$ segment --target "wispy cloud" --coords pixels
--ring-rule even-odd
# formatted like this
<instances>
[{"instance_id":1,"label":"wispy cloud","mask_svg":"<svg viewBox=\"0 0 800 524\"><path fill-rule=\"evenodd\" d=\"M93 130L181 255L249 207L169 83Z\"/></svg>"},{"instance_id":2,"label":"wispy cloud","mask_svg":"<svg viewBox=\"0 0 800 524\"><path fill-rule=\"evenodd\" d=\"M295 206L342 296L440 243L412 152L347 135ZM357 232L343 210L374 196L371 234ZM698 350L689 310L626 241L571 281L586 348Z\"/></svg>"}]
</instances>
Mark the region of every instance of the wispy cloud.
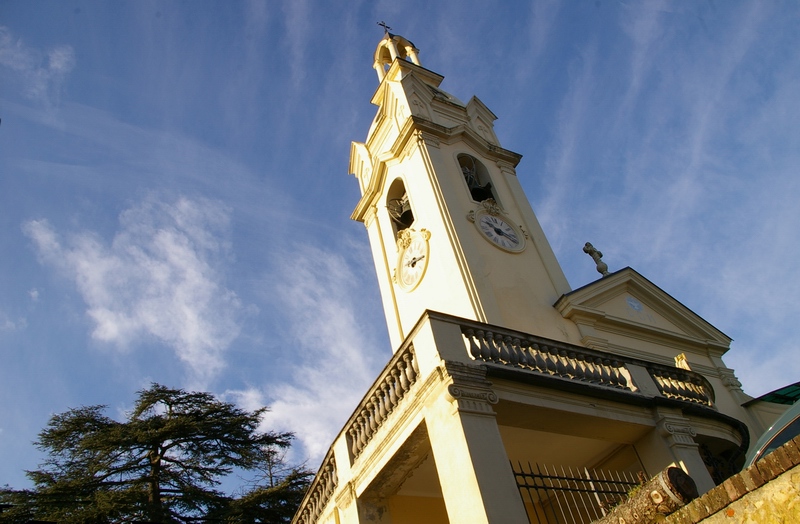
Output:
<instances>
[{"instance_id":1,"label":"wispy cloud","mask_svg":"<svg viewBox=\"0 0 800 524\"><path fill-rule=\"evenodd\" d=\"M42 50L27 46L20 38L15 37L7 27L0 26L0 65L11 70L21 83L23 95L30 99L48 106L57 106L60 100L62 86L69 74L75 66L76 62L73 47L66 45L55 46L47 50Z\"/></svg>"},{"instance_id":2,"label":"wispy cloud","mask_svg":"<svg viewBox=\"0 0 800 524\"><path fill-rule=\"evenodd\" d=\"M570 193L574 195L577 187L581 186L575 182L576 165L581 154L581 142L585 137L587 114L591 106L591 99L595 82L595 71L596 45L590 45L570 67L570 87L563 99L559 110L555 138L548 149L546 164L549 180L548 186L549 194L539 213L540 218L549 224L555 239L561 239L565 224L558 219L563 215L564 200Z\"/></svg>"},{"instance_id":3,"label":"wispy cloud","mask_svg":"<svg viewBox=\"0 0 800 524\"><path fill-rule=\"evenodd\" d=\"M287 331L283 357L288 363L286 381L238 392L228 392L238 398L238 402L249 408L269 405L271 409L265 420L266 427L294 431L305 455L313 466L321 460L339 429L355 407L379 368L380 352L377 348L377 334L385 329L383 325L364 324L364 318L375 318L371 311L364 311L363 299L356 283L363 279L350 261L337 254L306 245L301 245L276 253L276 271L271 280L279 283L274 289L274 300L282 309Z\"/></svg>"},{"instance_id":4,"label":"wispy cloud","mask_svg":"<svg viewBox=\"0 0 800 524\"><path fill-rule=\"evenodd\" d=\"M311 28L311 8L306 0L290 0L284 3L285 27L287 37L285 42L288 48L292 84L297 88L306 78L307 52L306 45L309 41L307 36L312 33Z\"/></svg>"},{"instance_id":5,"label":"wispy cloud","mask_svg":"<svg viewBox=\"0 0 800 524\"><path fill-rule=\"evenodd\" d=\"M27 321L24 317L18 318L15 320L10 317L4 312L0 310L0 332L7 332L21 330L27 328Z\"/></svg>"},{"instance_id":6,"label":"wispy cloud","mask_svg":"<svg viewBox=\"0 0 800 524\"><path fill-rule=\"evenodd\" d=\"M228 209L211 200L181 198L171 203L151 197L120 214L120 228L109 246L95 232L85 231L63 237L45 220L34 220L23 224L23 231L34 243L42 261L56 268L73 281L87 306L86 312L94 326L92 333L93 339L125 348L144 337L152 337L169 346L187 366L193 387L203 387L224 367L223 352L238 335L243 308L238 297L224 286L223 262L228 255Z\"/></svg>"}]
</instances>

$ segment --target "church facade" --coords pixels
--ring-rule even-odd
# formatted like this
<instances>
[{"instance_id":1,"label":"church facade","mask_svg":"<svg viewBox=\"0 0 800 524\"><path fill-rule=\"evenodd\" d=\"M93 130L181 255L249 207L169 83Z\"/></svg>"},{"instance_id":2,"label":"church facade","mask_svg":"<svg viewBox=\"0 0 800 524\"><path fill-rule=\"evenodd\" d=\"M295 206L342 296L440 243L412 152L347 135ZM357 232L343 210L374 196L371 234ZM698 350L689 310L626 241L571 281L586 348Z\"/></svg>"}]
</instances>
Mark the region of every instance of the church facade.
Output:
<instances>
[{"instance_id":1,"label":"church facade","mask_svg":"<svg viewBox=\"0 0 800 524\"><path fill-rule=\"evenodd\" d=\"M515 174L521 156L502 147L493 130L494 115L476 96L465 103L439 88L444 77L421 66L418 51L408 39L387 32L376 49L374 66L380 82L371 102L379 108L364 143L352 143L349 167L363 194L351 217L366 225L394 354L332 444L293 522L300 523L477 523L590 522L584 515L590 502L603 513L602 480L654 475L673 464L691 475L701 494L740 468L752 438L763 432L785 407L751 400L722 359L732 340L630 267L608 274L598 252L586 244L603 277L572 291Z\"/></svg>"}]
</instances>

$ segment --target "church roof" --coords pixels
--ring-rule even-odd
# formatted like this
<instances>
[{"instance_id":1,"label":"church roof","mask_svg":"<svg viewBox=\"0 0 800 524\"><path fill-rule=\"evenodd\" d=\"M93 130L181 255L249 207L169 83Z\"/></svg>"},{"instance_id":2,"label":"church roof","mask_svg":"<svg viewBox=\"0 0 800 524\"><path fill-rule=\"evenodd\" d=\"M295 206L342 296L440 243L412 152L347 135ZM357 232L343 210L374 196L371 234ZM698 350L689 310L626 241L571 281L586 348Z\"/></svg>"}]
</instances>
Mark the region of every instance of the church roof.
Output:
<instances>
[{"instance_id":1,"label":"church roof","mask_svg":"<svg viewBox=\"0 0 800 524\"><path fill-rule=\"evenodd\" d=\"M559 297L554 306L565 318L580 319L591 319L592 325L631 332L658 334L666 337L713 346L726 351L731 341L728 336L652 282L630 267L626 267Z\"/></svg>"},{"instance_id":2,"label":"church roof","mask_svg":"<svg viewBox=\"0 0 800 524\"><path fill-rule=\"evenodd\" d=\"M788 385L761 396L748 402L746 405L761 401L787 405L792 405L800 400L800 382L796 382L796 383Z\"/></svg>"}]
</instances>

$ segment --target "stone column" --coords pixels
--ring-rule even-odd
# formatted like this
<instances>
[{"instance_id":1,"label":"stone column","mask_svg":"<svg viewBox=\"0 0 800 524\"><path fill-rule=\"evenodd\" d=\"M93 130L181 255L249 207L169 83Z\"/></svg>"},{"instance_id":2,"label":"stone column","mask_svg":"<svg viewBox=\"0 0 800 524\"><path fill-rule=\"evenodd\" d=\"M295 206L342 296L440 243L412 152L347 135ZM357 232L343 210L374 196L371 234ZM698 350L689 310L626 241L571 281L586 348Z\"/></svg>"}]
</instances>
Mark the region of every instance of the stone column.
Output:
<instances>
[{"instance_id":1,"label":"stone column","mask_svg":"<svg viewBox=\"0 0 800 524\"><path fill-rule=\"evenodd\" d=\"M449 361L444 361L443 370L447 384L447 393L439 396L428 407L425 419L449 520L453 524L509 523L527 524L528 520L500 434L492 406L499 401L485 378L485 367Z\"/></svg>"}]
</instances>

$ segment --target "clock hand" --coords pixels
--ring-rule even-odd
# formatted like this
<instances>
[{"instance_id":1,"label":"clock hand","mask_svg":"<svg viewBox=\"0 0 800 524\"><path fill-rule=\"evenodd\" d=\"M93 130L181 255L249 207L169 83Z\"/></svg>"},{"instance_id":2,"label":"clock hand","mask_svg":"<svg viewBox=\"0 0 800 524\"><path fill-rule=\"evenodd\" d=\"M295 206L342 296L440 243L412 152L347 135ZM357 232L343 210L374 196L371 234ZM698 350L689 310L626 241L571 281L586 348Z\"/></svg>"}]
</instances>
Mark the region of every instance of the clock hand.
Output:
<instances>
[{"instance_id":1,"label":"clock hand","mask_svg":"<svg viewBox=\"0 0 800 524\"><path fill-rule=\"evenodd\" d=\"M495 233L501 236L503 236L507 238L516 244L517 243L519 242L515 235L510 235L502 230L496 227L493 227Z\"/></svg>"},{"instance_id":2,"label":"clock hand","mask_svg":"<svg viewBox=\"0 0 800 524\"><path fill-rule=\"evenodd\" d=\"M425 258L425 254L421 256L412 258L409 262L406 263L406 266L413 267L411 268L415 267L416 263L420 261Z\"/></svg>"}]
</instances>

